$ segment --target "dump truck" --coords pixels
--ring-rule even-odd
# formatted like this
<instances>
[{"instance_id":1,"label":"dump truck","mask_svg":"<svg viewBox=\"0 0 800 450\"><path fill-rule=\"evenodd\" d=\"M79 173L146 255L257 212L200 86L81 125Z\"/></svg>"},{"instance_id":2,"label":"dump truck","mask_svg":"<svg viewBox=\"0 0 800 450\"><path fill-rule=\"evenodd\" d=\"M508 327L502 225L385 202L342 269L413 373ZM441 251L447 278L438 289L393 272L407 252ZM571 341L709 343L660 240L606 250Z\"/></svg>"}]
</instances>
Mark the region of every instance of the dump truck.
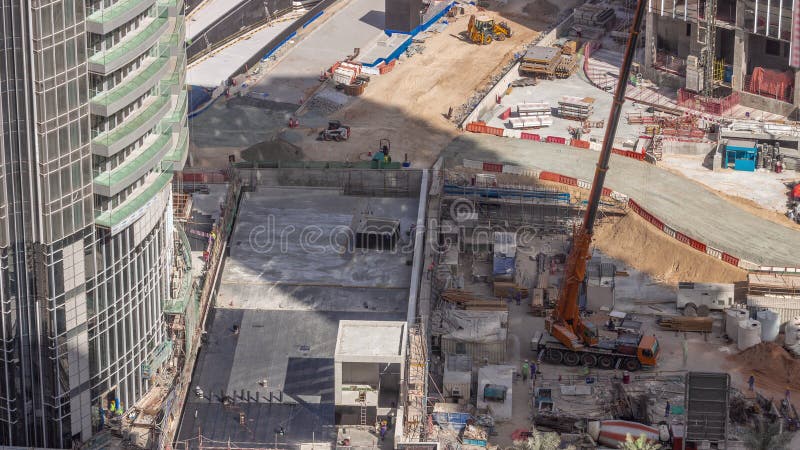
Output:
<instances>
[{"instance_id":1,"label":"dump truck","mask_svg":"<svg viewBox=\"0 0 800 450\"><path fill-rule=\"evenodd\" d=\"M501 22L497 23L488 16L478 16L472 15L469 21L467 31L470 40L474 43L484 45L490 44L493 40L497 40L501 41L512 36L512 32L509 26L506 22Z\"/></svg>"}]
</instances>

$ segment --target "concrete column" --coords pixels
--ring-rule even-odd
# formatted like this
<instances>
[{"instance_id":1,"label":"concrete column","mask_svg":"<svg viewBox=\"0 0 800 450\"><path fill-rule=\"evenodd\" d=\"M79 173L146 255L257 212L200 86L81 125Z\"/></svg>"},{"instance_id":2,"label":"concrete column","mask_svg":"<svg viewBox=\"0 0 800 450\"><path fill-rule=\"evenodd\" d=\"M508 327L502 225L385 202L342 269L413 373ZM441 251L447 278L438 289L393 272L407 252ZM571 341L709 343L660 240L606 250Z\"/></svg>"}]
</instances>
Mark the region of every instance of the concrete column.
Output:
<instances>
[{"instance_id":1,"label":"concrete column","mask_svg":"<svg viewBox=\"0 0 800 450\"><path fill-rule=\"evenodd\" d=\"M689 38L690 39L689 46L689 54L694 55L701 59L702 56L702 45L698 41L700 37L699 27L696 22L691 22L691 32Z\"/></svg>"},{"instance_id":2,"label":"concrete column","mask_svg":"<svg viewBox=\"0 0 800 450\"><path fill-rule=\"evenodd\" d=\"M648 70L652 68L655 63L657 35L657 22L655 18L655 12L651 12L646 15L645 43L645 69Z\"/></svg>"},{"instance_id":3,"label":"concrete column","mask_svg":"<svg viewBox=\"0 0 800 450\"><path fill-rule=\"evenodd\" d=\"M335 362L334 371L334 379L335 405L340 405L342 402L342 362Z\"/></svg>"},{"instance_id":4,"label":"concrete column","mask_svg":"<svg viewBox=\"0 0 800 450\"><path fill-rule=\"evenodd\" d=\"M793 101L793 105L796 107L800 106L800 95L798 95L798 88L800 85L800 69L794 69L794 82Z\"/></svg>"},{"instance_id":5,"label":"concrete column","mask_svg":"<svg viewBox=\"0 0 800 450\"><path fill-rule=\"evenodd\" d=\"M744 88L744 80L747 70L747 55L746 51L748 39L748 34L744 31L740 29L736 29L734 36L733 63L732 88L735 91L742 91Z\"/></svg>"}]
</instances>

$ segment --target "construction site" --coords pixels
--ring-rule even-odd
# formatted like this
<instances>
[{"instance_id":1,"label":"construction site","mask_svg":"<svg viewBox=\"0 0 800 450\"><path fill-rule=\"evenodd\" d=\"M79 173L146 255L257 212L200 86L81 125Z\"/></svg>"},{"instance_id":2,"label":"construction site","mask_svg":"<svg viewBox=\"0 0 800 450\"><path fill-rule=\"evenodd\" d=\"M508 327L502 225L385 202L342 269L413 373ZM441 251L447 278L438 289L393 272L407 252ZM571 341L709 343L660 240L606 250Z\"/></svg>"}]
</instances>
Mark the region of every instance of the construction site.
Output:
<instances>
[{"instance_id":1,"label":"construction site","mask_svg":"<svg viewBox=\"0 0 800 450\"><path fill-rule=\"evenodd\" d=\"M800 449L800 256L800 124L794 87L800 62L792 60L793 2L753 0L661 1L509 0L505 1L325 0L318 2L224 2L209 0L189 4L190 157L173 187L174 217L178 230L172 302L164 307L172 351L150 393L98 448L246 449L414 448L419 450L544 449ZM642 437L642 448L625 441Z\"/></svg>"}]
</instances>

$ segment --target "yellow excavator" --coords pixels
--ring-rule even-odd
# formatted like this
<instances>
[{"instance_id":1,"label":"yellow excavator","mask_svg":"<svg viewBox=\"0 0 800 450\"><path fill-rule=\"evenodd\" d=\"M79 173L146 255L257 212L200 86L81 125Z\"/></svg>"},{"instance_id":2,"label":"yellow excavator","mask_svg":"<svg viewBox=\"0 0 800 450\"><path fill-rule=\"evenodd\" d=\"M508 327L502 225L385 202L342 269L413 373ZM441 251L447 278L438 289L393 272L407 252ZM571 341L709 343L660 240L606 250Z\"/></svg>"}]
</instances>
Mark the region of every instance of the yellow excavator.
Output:
<instances>
[{"instance_id":1,"label":"yellow excavator","mask_svg":"<svg viewBox=\"0 0 800 450\"><path fill-rule=\"evenodd\" d=\"M467 32L471 41L474 43L484 45L489 44L494 40L503 40L512 36L512 32L509 26L506 22L495 23L495 21L489 17L484 15L478 16L472 15L469 20Z\"/></svg>"}]
</instances>

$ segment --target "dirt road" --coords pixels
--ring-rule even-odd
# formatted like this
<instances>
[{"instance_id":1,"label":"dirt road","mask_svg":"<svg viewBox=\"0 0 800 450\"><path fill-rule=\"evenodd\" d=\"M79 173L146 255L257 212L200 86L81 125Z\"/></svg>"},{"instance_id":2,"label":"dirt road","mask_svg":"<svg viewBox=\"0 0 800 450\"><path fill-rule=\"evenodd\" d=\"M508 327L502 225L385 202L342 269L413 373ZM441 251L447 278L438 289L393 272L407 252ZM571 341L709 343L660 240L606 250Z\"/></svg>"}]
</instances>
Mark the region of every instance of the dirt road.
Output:
<instances>
[{"instance_id":1,"label":"dirt road","mask_svg":"<svg viewBox=\"0 0 800 450\"><path fill-rule=\"evenodd\" d=\"M429 167L436 159L441 151L459 132L445 116L451 106L458 107L505 65L524 44L529 42L539 33L517 22L507 19L514 33L513 38L483 46L465 42L460 34L466 27L469 14L450 20L450 24L443 33L433 34L425 42L424 53L400 60L393 72L373 78L364 95L330 117L352 126L352 136L349 141L341 143L317 142L314 134L305 136L301 146L307 158L319 160L357 160L368 151L375 151L381 138L389 138L392 143L392 153L395 161L401 160L407 152L413 167ZM493 17L500 18L499 14L489 12Z\"/></svg>"}]
</instances>

